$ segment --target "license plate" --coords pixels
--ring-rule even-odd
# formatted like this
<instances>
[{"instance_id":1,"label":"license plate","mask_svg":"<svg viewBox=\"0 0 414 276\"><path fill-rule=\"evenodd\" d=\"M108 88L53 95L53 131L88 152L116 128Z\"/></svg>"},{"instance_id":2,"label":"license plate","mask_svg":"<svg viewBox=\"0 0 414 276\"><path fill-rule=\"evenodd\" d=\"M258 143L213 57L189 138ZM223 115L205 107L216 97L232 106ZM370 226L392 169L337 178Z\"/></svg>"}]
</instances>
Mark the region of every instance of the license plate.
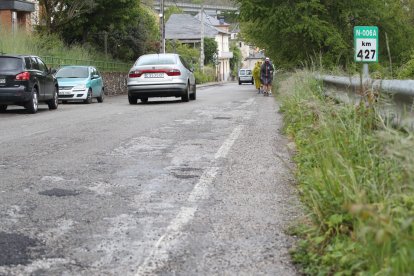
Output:
<instances>
[{"instance_id":1,"label":"license plate","mask_svg":"<svg viewBox=\"0 0 414 276\"><path fill-rule=\"evenodd\" d=\"M162 78L164 77L164 73L145 73L145 78Z\"/></svg>"},{"instance_id":2,"label":"license plate","mask_svg":"<svg viewBox=\"0 0 414 276\"><path fill-rule=\"evenodd\" d=\"M60 90L59 93L61 95L70 95L71 93L71 91L64 91Z\"/></svg>"},{"instance_id":3,"label":"license plate","mask_svg":"<svg viewBox=\"0 0 414 276\"><path fill-rule=\"evenodd\" d=\"M0 78L0 84L5 84L6 82L7 81L3 78Z\"/></svg>"}]
</instances>

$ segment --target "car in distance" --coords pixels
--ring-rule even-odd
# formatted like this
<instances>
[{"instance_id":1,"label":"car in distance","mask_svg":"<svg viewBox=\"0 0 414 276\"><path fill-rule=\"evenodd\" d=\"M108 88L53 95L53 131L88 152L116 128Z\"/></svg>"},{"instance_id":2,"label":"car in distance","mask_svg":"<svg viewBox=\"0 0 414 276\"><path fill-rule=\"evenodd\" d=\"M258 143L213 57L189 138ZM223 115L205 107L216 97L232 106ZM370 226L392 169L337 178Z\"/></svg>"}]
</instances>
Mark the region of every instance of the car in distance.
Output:
<instances>
[{"instance_id":1,"label":"car in distance","mask_svg":"<svg viewBox=\"0 0 414 276\"><path fill-rule=\"evenodd\" d=\"M249 83L254 84L254 80L253 76L252 71L251 69L240 69L238 73L238 82L240 86L243 83Z\"/></svg>"},{"instance_id":2,"label":"car in distance","mask_svg":"<svg viewBox=\"0 0 414 276\"><path fill-rule=\"evenodd\" d=\"M58 81L59 85L59 100L62 100L62 102L73 101L82 101L88 104L92 103L92 99L96 98L99 103L102 103L104 99L104 86L102 77L99 72L95 67L91 66L62 66L56 73L56 77Z\"/></svg>"},{"instance_id":3,"label":"car in distance","mask_svg":"<svg viewBox=\"0 0 414 276\"><path fill-rule=\"evenodd\" d=\"M58 84L52 72L39 57L31 55L0 55L0 112L6 111L8 105L17 105L25 107L28 112L33 114L37 112L39 102L43 102L47 104L50 109L58 109Z\"/></svg>"},{"instance_id":4,"label":"car in distance","mask_svg":"<svg viewBox=\"0 0 414 276\"><path fill-rule=\"evenodd\" d=\"M165 54L151 54L140 56L130 70L127 81L128 93L128 99L130 104L136 104L139 98L143 103L148 102L148 98L153 97L181 97L182 101L186 102L196 99L196 87L194 71L180 55L167 53Z\"/></svg>"}]
</instances>

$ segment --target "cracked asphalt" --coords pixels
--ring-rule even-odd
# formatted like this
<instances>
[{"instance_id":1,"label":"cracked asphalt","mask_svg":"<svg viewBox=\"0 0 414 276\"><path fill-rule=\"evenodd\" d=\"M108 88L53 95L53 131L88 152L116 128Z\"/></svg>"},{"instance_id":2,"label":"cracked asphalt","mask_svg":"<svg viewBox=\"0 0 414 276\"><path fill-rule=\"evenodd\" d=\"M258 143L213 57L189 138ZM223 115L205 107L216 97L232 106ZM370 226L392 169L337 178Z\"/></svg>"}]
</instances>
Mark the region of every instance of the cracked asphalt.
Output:
<instances>
[{"instance_id":1,"label":"cracked asphalt","mask_svg":"<svg viewBox=\"0 0 414 276\"><path fill-rule=\"evenodd\" d=\"M277 100L257 94L253 86L229 83L198 88L196 101L185 103L174 98L150 99L148 104L129 105L126 95L106 98L104 103L87 105L74 103L60 105L58 111L49 111L46 106L40 106L39 114L29 115L20 107L10 108L0 115L0 275L297 275L298 271L290 261L289 250L296 241L285 232L287 228L299 215L300 205L293 183L292 169L293 165L287 145L289 141L281 134L282 120Z\"/></svg>"}]
</instances>

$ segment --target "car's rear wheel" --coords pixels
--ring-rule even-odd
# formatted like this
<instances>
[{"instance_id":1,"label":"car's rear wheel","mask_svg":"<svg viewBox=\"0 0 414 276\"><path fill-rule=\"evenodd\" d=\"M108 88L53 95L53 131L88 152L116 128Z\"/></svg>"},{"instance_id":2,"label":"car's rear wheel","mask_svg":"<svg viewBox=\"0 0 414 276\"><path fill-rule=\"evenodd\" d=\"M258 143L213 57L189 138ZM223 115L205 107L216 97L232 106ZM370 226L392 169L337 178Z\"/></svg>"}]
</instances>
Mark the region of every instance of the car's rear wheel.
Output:
<instances>
[{"instance_id":1,"label":"car's rear wheel","mask_svg":"<svg viewBox=\"0 0 414 276\"><path fill-rule=\"evenodd\" d=\"M181 97L183 102L189 102L190 97L189 96L189 89L190 91L189 86L189 84L187 84L187 85L184 96Z\"/></svg>"},{"instance_id":2,"label":"car's rear wheel","mask_svg":"<svg viewBox=\"0 0 414 276\"><path fill-rule=\"evenodd\" d=\"M6 105L0 105L0 112L5 112L6 111L8 106Z\"/></svg>"},{"instance_id":3,"label":"car's rear wheel","mask_svg":"<svg viewBox=\"0 0 414 276\"><path fill-rule=\"evenodd\" d=\"M100 103L102 103L104 100L104 89L102 88L101 92L99 97L97 97L97 101Z\"/></svg>"},{"instance_id":4,"label":"car's rear wheel","mask_svg":"<svg viewBox=\"0 0 414 276\"><path fill-rule=\"evenodd\" d=\"M142 103L148 103L148 98L142 98L140 99Z\"/></svg>"},{"instance_id":5,"label":"car's rear wheel","mask_svg":"<svg viewBox=\"0 0 414 276\"><path fill-rule=\"evenodd\" d=\"M58 107L58 88L56 87L55 86L53 94L53 98L47 102L48 106L50 110L57 109Z\"/></svg>"},{"instance_id":6,"label":"car's rear wheel","mask_svg":"<svg viewBox=\"0 0 414 276\"><path fill-rule=\"evenodd\" d=\"M84 101L85 104L91 104L92 102L92 91L90 88L88 91L87 97Z\"/></svg>"},{"instance_id":7,"label":"car's rear wheel","mask_svg":"<svg viewBox=\"0 0 414 276\"><path fill-rule=\"evenodd\" d=\"M196 85L194 85L193 93L190 95L190 100L196 100Z\"/></svg>"},{"instance_id":8,"label":"car's rear wheel","mask_svg":"<svg viewBox=\"0 0 414 276\"><path fill-rule=\"evenodd\" d=\"M37 88L33 87L32 90L31 95L31 99L26 103L25 107L29 113L34 114L38 111L38 92Z\"/></svg>"},{"instance_id":9,"label":"car's rear wheel","mask_svg":"<svg viewBox=\"0 0 414 276\"><path fill-rule=\"evenodd\" d=\"M129 104L133 105L131 104L137 104L137 97L132 96L128 95L128 99L129 103Z\"/></svg>"}]
</instances>

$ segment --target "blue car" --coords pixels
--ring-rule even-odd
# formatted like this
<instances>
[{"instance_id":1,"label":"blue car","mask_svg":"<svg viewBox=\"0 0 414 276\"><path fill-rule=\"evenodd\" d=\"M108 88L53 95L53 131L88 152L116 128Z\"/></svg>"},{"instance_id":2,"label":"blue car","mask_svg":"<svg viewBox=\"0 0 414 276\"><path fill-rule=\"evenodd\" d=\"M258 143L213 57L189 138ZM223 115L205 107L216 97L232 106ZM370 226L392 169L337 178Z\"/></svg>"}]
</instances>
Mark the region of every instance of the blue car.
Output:
<instances>
[{"instance_id":1,"label":"blue car","mask_svg":"<svg viewBox=\"0 0 414 276\"><path fill-rule=\"evenodd\" d=\"M59 85L59 94L58 98L64 103L68 101L82 101L88 104L92 103L92 99L96 98L99 103L102 103L104 99L104 86L102 77L96 68L91 66L64 66L59 69L56 73L56 77Z\"/></svg>"}]
</instances>

